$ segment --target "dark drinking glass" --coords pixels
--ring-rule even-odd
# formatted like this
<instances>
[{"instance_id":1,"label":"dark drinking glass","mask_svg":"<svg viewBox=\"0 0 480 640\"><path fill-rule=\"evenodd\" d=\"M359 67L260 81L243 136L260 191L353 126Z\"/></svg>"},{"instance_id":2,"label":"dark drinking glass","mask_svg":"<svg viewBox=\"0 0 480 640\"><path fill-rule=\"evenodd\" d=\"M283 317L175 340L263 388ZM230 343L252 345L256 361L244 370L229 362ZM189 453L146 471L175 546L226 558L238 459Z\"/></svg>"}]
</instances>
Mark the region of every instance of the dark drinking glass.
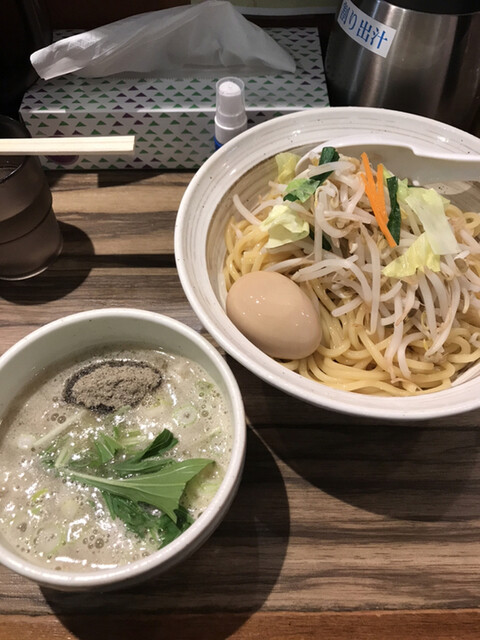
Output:
<instances>
[{"instance_id":1,"label":"dark drinking glass","mask_svg":"<svg viewBox=\"0 0 480 640\"><path fill-rule=\"evenodd\" d=\"M52 195L38 156L0 156L0 279L9 280L18 280L34 276L44 271L61 252L63 242L59 226L52 208ZM15 138L30 137L23 124L6 116L0 116L0 138Z\"/></svg>"}]
</instances>

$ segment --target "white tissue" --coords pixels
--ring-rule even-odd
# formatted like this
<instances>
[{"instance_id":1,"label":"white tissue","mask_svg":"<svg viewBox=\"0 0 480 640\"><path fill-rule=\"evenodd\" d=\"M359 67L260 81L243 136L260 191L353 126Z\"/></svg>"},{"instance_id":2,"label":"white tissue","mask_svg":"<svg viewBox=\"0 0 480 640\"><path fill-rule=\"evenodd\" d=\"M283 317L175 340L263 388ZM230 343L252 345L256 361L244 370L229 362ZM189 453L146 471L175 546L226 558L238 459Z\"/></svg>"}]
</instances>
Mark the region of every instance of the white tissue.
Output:
<instances>
[{"instance_id":1,"label":"white tissue","mask_svg":"<svg viewBox=\"0 0 480 640\"><path fill-rule=\"evenodd\" d=\"M85 77L100 77L119 74L136 76L181 78L195 76L242 75L255 75L295 71L295 63L291 55L260 28L247 20L228 2L217 0L208 0L200 5L173 8L141 14L63 39L31 54L31 63L41 78L48 79L71 73Z\"/></svg>"}]
</instances>

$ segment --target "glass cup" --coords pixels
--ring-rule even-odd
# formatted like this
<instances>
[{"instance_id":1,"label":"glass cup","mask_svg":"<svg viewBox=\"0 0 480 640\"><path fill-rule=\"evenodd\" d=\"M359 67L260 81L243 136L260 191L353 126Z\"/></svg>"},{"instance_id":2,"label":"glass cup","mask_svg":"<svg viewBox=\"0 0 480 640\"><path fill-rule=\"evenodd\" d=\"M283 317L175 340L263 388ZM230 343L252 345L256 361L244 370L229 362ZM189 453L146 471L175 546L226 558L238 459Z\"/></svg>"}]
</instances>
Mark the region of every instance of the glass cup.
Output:
<instances>
[{"instance_id":1,"label":"glass cup","mask_svg":"<svg viewBox=\"0 0 480 640\"><path fill-rule=\"evenodd\" d=\"M52 208L52 195L40 162L37 156L0 156L0 280L19 280L32 277L44 271L62 251L63 241L59 226ZM0 116L0 138L20 138L29 137L29 133L23 124L6 116Z\"/></svg>"}]
</instances>

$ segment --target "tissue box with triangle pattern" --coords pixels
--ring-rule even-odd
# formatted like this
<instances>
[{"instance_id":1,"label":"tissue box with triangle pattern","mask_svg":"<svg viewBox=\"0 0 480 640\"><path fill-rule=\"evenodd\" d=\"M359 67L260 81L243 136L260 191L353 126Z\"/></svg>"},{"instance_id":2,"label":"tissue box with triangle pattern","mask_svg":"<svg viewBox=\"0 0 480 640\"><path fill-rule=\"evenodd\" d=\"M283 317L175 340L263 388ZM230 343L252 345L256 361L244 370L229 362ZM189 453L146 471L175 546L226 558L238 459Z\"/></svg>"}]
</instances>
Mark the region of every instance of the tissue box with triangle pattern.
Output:
<instances>
[{"instance_id":1,"label":"tissue box with triangle pattern","mask_svg":"<svg viewBox=\"0 0 480 640\"><path fill-rule=\"evenodd\" d=\"M64 165L56 158L41 158L45 168L60 169L92 170L120 168L159 169L196 169L214 152L215 78L170 79L82 78L70 75L47 81L39 80L25 94L19 111L32 136L36 136L136 134L136 152L134 157L96 156L83 156ZM263 76L251 76L244 78L246 107L250 126L277 116L313 107L328 106L328 98L317 28L299 28L270 28L264 30L292 54L298 67L294 74ZM73 33L57 32L56 38L64 37Z\"/></svg>"}]
</instances>

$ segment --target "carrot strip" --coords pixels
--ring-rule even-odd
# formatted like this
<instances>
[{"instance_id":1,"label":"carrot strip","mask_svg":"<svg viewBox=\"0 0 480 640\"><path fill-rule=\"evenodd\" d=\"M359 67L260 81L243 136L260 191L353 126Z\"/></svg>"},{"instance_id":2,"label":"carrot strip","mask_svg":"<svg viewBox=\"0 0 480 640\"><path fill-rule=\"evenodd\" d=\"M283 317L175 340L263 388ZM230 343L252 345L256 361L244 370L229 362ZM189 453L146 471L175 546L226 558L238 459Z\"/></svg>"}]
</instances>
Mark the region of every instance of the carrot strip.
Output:
<instances>
[{"instance_id":1,"label":"carrot strip","mask_svg":"<svg viewBox=\"0 0 480 640\"><path fill-rule=\"evenodd\" d=\"M371 205L376 220L390 247L395 247L397 244L390 232L387 225L388 223L383 185L383 165L379 165L377 171L377 181L376 185L371 169L367 154L363 151L361 157L365 171L365 176L360 175L365 187L365 191Z\"/></svg>"}]
</instances>

